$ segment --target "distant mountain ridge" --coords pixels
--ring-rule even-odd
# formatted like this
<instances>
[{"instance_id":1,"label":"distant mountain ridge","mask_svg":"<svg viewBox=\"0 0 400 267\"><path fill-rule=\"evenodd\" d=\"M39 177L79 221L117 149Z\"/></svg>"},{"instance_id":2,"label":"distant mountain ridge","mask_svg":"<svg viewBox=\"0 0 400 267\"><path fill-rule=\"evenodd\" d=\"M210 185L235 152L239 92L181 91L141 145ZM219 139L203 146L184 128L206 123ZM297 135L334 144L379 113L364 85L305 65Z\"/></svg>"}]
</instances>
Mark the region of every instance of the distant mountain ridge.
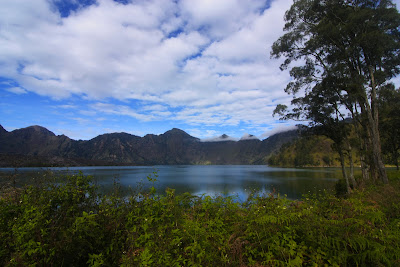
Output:
<instances>
[{"instance_id":1,"label":"distant mountain ridge","mask_svg":"<svg viewBox=\"0 0 400 267\"><path fill-rule=\"evenodd\" d=\"M149 134L142 137L124 133L113 133L100 135L90 140L84 141L71 139L64 135L57 135L45 128L37 125L8 132L0 124L0 166L72 166L95 165L157 165L230 164L266 164L268 156L279 148L285 143L297 138L298 134L296 130L276 134L262 141L255 138L246 138L236 141L226 140L229 136L223 135L222 140L203 142L198 138L192 136L182 130L174 128L160 135Z\"/></svg>"}]
</instances>

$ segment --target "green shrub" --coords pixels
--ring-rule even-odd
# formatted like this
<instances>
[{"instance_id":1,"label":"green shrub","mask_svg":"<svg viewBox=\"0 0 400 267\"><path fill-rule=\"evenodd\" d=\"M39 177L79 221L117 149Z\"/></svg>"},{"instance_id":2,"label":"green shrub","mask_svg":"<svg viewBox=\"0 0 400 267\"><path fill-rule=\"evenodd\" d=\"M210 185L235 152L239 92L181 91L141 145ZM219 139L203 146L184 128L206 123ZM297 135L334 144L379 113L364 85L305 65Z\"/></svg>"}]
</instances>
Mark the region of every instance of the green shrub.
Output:
<instances>
[{"instance_id":1,"label":"green shrub","mask_svg":"<svg viewBox=\"0 0 400 267\"><path fill-rule=\"evenodd\" d=\"M245 203L239 203L235 197L225 197L195 196L187 193L176 195L174 189L168 189L164 195L158 195L154 187L148 191L133 191L129 198L123 197L117 183L114 192L101 196L90 178L80 174L38 184L11 192L6 190L0 195L0 265L7 266L204 266L396 266L400 264L400 242L399 179L392 179L392 185L368 187L363 191L356 191L344 200L327 193L319 196L306 196L301 200L294 201L272 195L253 194Z\"/></svg>"}]
</instances>

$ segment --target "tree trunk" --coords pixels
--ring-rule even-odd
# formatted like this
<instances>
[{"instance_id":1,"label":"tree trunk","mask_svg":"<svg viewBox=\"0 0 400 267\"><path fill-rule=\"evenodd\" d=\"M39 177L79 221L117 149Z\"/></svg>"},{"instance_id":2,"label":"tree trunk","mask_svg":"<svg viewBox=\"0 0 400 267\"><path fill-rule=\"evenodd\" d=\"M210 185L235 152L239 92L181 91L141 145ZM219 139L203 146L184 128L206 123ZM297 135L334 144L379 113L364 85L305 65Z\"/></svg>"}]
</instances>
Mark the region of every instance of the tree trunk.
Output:
<instances>
[{"instance_id":1,"label":"tree trunk","mask_svg":"<svg viewBox=\"0 0 400 267\"><path fill-rule=\"evenodd\" d=\"M359 132L359 137L362 143L363 147L362 152L363 150L363 158L362 162L364 162L365 167L362 169L370 173L363 173L363 178L366 180L371 178L375 181L377 178L376 172L374 170L374 162L372 156L372 137L371 139L372 134L371 130L369 126L369 122L367 114L367 105L369 105L365 91L363 91L365 97L359 97L357 100L361 110L360 125L361 128Z\"/></svg>"},{"instance_id":2,"label":"tree trunk","mask_svg":"<svg viewBox=\"0 0 400 267\"><path fill-rule=\"evenodd\" d=\"M371 85L372 89L371 94L371 107L369 104L367 98L365 98L365 103L370 131L371 131L372 147L372 151L373 161L377 172L379 176L383 183L387 184L388 180L386 170L382 158L381 149L381 145L379 131L378 113L378 109L376 95L376 87L373 69L371 65L369 68L371 79Z\"/></svg>"},{"instance_id":3,"label":"tree trunk","mask_svg":"<svg viewBox=\"0 0 400 267\"><path fill-rule=\"evenodd\" d=\"M350 173L349 178L353 188L354 190L357 186L357 185L356 181L354 177L354 165L352 153L352 148L350 144L348 142L348 155L350 167Z\"/></svg>"},{"instance_id":4,"label":"tree trunk","mask_svg":"<svg viewBox=\"0 0 400 267\"><path fill-rule=\"evenodd\" d=\"M351 190L348 177L345 167L344 155L342 150L339 148L340 161L341 163L343 178L344 178L346 182L346 187L347 193L348 195L351 191Z\"/></svg>"},{"instance_id":5,"label":"tree trunk","mask_svg":"<svg viewBox=\"0 0 400 267\"><path fill-rule=\"evenodd\" d=\"M365 161L365 157L364 155L360 155L361 167L362 174L363 180L364 181L365 181L369 180L370 176L369 177L368 166Z\"/></svg>"},{"instance_id":6,"label":"tree trunk","mask_svg":"<svg viewBox=\"0 0 400 267\"><path fill-rule=\"evenodd\" d=\"M361 137L360 133L358 136L360 140L360 160L361 164L362 176L363 181L365 181L369 180L370 177L368 171L368 165L366 161L366 148L365 139L361 138Z\"/></svg>"},{"instance_id":7,"label":"tree trunk","mask_svg":"<svg viewBox=\"0 0 400 267\"><path fill-rule=\"evenodd\" d=\"M366 159L366 154L367 149L366 148L367 146L365 138L363 136L363 127L360 122L360 118L361 119L357 110L356 103L354 107L354 113L352 109L352 117L354 121L354 128L358 138L360 142L359 152L362 175L362 178L361 182L369 180L370 177L368 171L368 165Z\"/></svg>"}]
</instances>

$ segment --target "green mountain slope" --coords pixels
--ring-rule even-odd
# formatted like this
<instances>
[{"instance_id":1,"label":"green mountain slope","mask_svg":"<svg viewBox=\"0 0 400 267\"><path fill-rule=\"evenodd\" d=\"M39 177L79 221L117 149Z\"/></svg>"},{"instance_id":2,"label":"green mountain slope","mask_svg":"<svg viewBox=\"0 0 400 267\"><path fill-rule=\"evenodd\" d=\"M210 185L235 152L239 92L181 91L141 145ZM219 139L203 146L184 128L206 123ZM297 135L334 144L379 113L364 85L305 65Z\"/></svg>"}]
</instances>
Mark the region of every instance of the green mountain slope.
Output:
<instances>
[{"instance_id":1,"label":"green mountain slope","mask_svg":"<svg viewBox=\"0 0 400 267\"><path fill-rule=\"evenodd\" d=\"M340 166L339 157L338 153L332 149L333 140L323 136L312 135L311 136L302 137L292 142L283 145L278 152L271 155L268 160L268 164L271 166L294 167L321 166L319 167L332 166Z\"/></svg>"}]
</instances>

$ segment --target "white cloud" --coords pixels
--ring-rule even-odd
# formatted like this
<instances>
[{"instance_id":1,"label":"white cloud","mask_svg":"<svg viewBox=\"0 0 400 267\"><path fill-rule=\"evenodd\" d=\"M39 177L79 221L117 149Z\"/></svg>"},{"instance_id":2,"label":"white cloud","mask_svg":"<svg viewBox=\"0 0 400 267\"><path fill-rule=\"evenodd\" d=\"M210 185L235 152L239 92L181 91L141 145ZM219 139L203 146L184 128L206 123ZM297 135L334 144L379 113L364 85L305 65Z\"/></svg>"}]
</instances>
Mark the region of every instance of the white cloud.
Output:
<instances>
[{"instance_id":1,"label":"white cloud","mask_svg":"<svg viewBox=\"0 0 400 267\"><path fill-rule=\"evenodd\" d=\"M60 105L54 106L54 108L69 109L77 109L78 107L78 106L71 104L62 104L64 105Z\"/></svg>"},{"instance_id":2,"label":"white cloud","mask_svg":"<svg viewBox=\"0 0 400 267\"><path fill-rule=\"evenodd\" d=\"M202 139L201 142L219 142L236 141L234 142L238 141L238 139L233 137L231 137L227 135L223 134L223 135L216 137Z\"/></svg>"},{"instance_id":3,"label":"white cloud","mask_svg":"<svg viewBox=\"0 0 400 267\"><path fill-rule=\"evenodd\" d=\"M298 127L294 125L290 124L277 124L272 127L272 129L265 132L260 136L263 138L265 138L274 135L278 133L287 132L287 131L296 130Z\"/></svg>"},{"instance_id":4,"label":"white cloud","mask_svg":"<svg viewBox=\"0 0 400 267\"><path fill-rule=\"evenodd\" d=\"M20 87L10 87L12 88L7 88L6 90L13 93L20 95L21 94L26 94L27 92L26 90Z\"/></svg>"},{"instance_id":5,"label":"white cloud","mask_svg":"<svg viewBox=\"0 0 400 267\"><path fill-rule=\"evenodd\" d=\"M167 109L169 108L163 105L157 104L154 105L145 105L141 107L141 110L146 111L159 111L161 112L169 110Z\"/></svg>"},{"instance_id":6,"label":"white cloud","mask_svg":"<svg viewBox=\"0 0 400 267\"><path fill-rule=\"evenodd\" d=\"M155 118L151 115L148 115L142 114L132 109L128 106L122 105L117 105L105 103L97 103L89 105L95 111L107 114L119 115L128 116L143 121L149 121Z\"/></svg>"},{"instance_id":7,"label":"white cloud","mask_svg":"<svg viewBox=\"0 0 400 267\"><path fill-rule=\"evenodd\" d=\"M288 103L291 99L282 91L290 76L279 70L280 61L269 59L270 46L282 33L284 11L290 7L291 0L273 1L270 8L263 11L266 5L265 0L251 0L247 1L231 0L212 1L196 0L166 1L161 0L138 1L125 5L119 4L111 0L97 0L98 4L79 9L68 17L61 18L47 0L3 0L0 14L0 74L15 81L28 91L58 99L67 99L73 95L98 100L112 98L127 102L125 106L99 103L90 106L91 110L82 110L81 114L94 115L93 111L109 114L128 116L144 121L167 118L192 124L217 125L237 125L241 122L253 124L264 124L275 121L270 115L277 101ZM139 100L145 106L132 108L128 100Z\"/></svg>"}]
</instances>

